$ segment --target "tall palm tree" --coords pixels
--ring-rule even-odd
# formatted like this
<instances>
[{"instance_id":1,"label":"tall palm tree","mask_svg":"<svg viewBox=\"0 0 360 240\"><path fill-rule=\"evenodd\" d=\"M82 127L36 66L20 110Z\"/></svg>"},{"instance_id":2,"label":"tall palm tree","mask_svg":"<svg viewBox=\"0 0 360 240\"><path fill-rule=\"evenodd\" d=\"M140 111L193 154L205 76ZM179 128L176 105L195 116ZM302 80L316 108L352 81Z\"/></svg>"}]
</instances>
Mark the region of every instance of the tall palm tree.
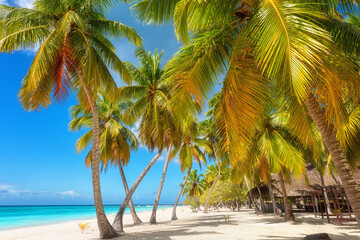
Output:
<instances>
[{"instance_id":1,"label":"tall palm tree","mask_svg":"<svg viewBox=\"0 0 360 240\"><path fill-rule=\"evenodd\" d=\"M98 113L96 105L97 91L101 88L110 95L114 95L117 88L109 69L112 69L119 73L126 82L130 77L124 65L116 55L114 46L106 37L124 37L140 47L142 39L136 34L135 30L123 24L106 19L105 14L115 1L111 0L88 0L80 1L76 0L60 1L35 0L32 9L13 7L1 5L0 28L1 33L0 52L10 52L31 47L40 46L36 53L35 57L27 74L23 80L19 96L21 103L26 110L30 111L46 107L51 103L51 95L58 101L64 99L70 89L76 93L79 101L91 109L93 117L93 129L92 174L94 198L97 220L101 238L110 238L118 235L109 223L104 212L101 194L99 172L99 128Z\"/></svg>"},{"instance_id":2,"label":"tall palm tree","mask_svg":"<svg viewBox=\"0 0 360 240\"><path fill-rule=\"evenodd\" d=\"M185 126L182 132L181 141L175 147L171 154L173 158L177 153L179 158L180 164L180 168L182 172L187 171L187 173L182 184L174 205L172 213L172 221L177 219L176 213L176 209L180 196L183 191L191 171L194 159L198 164L201 169L201 163L206 164L206 158L204 153L201 149L203 148L207 151L211 151L211 147L209 146L208 142L200 138L200 133L197 121L195 120L190 120L184 124Z\"/></svg>"},{"instance_id":3,"label":"tall palm tree","mask_svg":"<svg viewBox=\"0 0 360 240\"><path fill-rule=\"evenodd\" d=\"M168 164L170 160L170 155L174 139L176 139L176 131L172 131L178 128L175 126L177 119L172 110L168 104L168 88L165 82L165 76L160 64L162 53L155 51L153 55L149 52L146 52L144 48L138 48L136 51L136 56L139 60L139 67L135 67L130 63L126 63L127 68L135 84L135 85L120 87L119 93L122 97L132 99L133 103L124 113L124 118L125 122L134 122L139 120L138 132L140 141L152 152L156 147L159 151L143 171L130 189L123 202L117 214L113 223L114 228L122 233L123 227L122 223L124 211L127 204L139 184L146 174L161 155L163 148L167 147L168 154L159 188L154 206L157 205L160 196L161 190Z\"/></svg>"},{"instance_id":4,"label":"tall palm tree","mask_svg":"<svg viewBox=\"0 0 360 240\"><path fill-rule=\"evenodd\" d=\"M100 96L96 103L99 112L100 136L100 153L102 168L106 170L110 165L118 165L126 195L128 192L128 186L122 165L127 165L130 160L130 152L137 149L139 144L136 136L122 123L123 113L129 104L128 102L122 102L121 100L113 102L108 99L103 95ZM71 107L71 115L73 119L69 124L70 130L79 130L83 128L87 128L92 126L92 115L83 105L75 105ZM76 151L84 151L91 143L92 130L91 129L86 133L76 142ZM142 222L136 213L132 200L129 200L129 206L134 224L141 224ZM91 166L91 150L86 157L85 162L87 167Z\"/></svg>"},{"instance_id":5,"label":"tall palm tree","mask_svg":"<svg viewBox=\"0 0 360 240\"><path fill-rule=\"evenodd\" d=\"M219 77L225 74L225 78L220 110L217 114L223 118L217 122L228 139L222 146L231 153L230 161L235 165L241 155L245 153L255 131L253 124L262 111L267 94L266 83L270 79L286 96L287 101L291 103L292 121L298 123L296 131L300 134L303 140L307 139L306 133L303 129L309 115L313 119L333 160L360 227L360 187L357 185L342 148L345 136L342 127L348 120L348 113L343 104L358 94L354 89L358 89L359 79L357 68L340 50L358 56L360 36L356 29L339 17L342 12L354 12L357 8L358 1L341 0L337 1L325 0L320 4L310 1L245 0L237 0L211 1L173 0L164 4L165 0L154 1L142 0L135 4L133 8L141 20L158 24L174 21L176 36L186 44L167 66L169 76L173 76L176 90L173 100L194 98L201 102L210 93Z\"/></svg>"}]
</instances>

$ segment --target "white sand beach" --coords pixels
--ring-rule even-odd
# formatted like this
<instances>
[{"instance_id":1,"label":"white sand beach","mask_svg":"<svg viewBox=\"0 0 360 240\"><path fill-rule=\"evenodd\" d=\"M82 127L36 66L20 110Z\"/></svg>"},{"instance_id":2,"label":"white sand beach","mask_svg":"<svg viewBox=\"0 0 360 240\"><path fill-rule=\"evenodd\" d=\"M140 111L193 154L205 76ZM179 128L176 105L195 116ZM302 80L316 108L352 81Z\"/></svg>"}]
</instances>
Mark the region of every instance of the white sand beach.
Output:
<instances>
[{"instance_id":1,"label":"white sand beach","mask_svg":"<svg viewBox=\"0 0 360 240\"><path fill-rule=\"evenodd\" d=\"M157 214L158 224L154 225L149 225L150 212L138 213L139 217L144 221L144 224L137 226L131 226L132 221L130 215L126 214L124 219L125 225L125 233L117 240L145 240L149 239L166 240L198 240L203 239L208 240L217 239L266 240L264 239L281 240L299 240L304 238L307 234L322 233L328 233L333 240L360 240L360 230L357 229L355 223L339 226L333 224L329 224L320 218L316 218L311 214L295 214L297 221L296 223L285 223L282 218L276 218L271 215L255 215L252 210L243 209L239 212L224 211L205 214L201 212L193 213L186 207L179 207L177 213L179 220L173 221L169 221L172 209L159 210ZM89 220L85 220L72 221L56 224L0 231L0 240L16 240L20 239L33 240L93 240L98 239L98 233L95 219ZM79 222L90 222L90 226L82 235L78 225ZM225 222L224 215L230 215L230 222ZM109 216L109 220L112 221L114 216Z\"/></svg>"}]
</instances>

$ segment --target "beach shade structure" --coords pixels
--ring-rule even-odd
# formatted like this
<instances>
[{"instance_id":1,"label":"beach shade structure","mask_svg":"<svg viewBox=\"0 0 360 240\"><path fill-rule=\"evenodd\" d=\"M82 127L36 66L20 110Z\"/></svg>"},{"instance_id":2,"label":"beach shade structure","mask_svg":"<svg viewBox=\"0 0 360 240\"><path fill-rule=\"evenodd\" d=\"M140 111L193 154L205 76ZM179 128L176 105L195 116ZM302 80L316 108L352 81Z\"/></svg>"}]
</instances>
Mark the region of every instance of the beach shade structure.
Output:
<instances>
[{"instance_id":1,"label":"beach shade structure","mask_svg":"<svg viewBox=\"0 0 360 240\"><path fill-rule=\"evenodd\" d=\"M321 183L321 176L314 166L313 168L312 165L308 165L306 169L306 173L299 179L291 176L291 181L285 183L285 188L288 196L292 201L295 207L293 211L308 212L313 212L313 201L316 201L312 197L314 198L316 190L322 188ZM323 178L324 182L324 186L332 186L337 185L342 183L336 176L331 176L326 169ZM272 184L274 196L278 203L281 198L281 193L278 176L273 176ZM259 186L262 197L268 200L270 199L270 196L267 185L262 182ZM255 198L259 198L259 190L255 187L250 190ZM268 212L272 212L272 208L267 203L266 208ZM315 203L316 208L318 213L320 214L320 205ZM354 175L359 179L360 173L355 171Z\"/></svg>"},{"instance_id":2,"label":"beach shade structure","mask_svg":"<svg viewBox=\"0 0 360 240\"><path fill-rule=\"evenodd\" d=\"M350 204L346 194L343 187L338 185L334 185L321 188L323 187L317 189L311 193L312 204L315 217L320 216L324 219L325 215L328 222L334 221L340 225L344 222L356 222L356 219L354 215ZM328 200L325 199L325 194L327 194Z\"/></svg>"}]
</instances>

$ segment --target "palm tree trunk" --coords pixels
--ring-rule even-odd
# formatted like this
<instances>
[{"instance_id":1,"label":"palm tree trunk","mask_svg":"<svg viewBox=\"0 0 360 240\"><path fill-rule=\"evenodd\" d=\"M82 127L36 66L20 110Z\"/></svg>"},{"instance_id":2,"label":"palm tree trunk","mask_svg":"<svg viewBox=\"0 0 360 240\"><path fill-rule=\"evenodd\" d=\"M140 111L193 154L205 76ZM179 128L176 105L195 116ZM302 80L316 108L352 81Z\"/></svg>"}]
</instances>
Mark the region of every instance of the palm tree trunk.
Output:
<instances>
[{"instance_id":1,"label":"palm tree trunk","mask_svg":"<svg viewBox=\"0 0 360 240\"><path fill-rule=\"evenodd\" d=\"M313 120L317 127L321 135L325 145L329 151L334 164L337 170L347 196L349 200L356 218L358 225L360 229L360 187L356 182L353 174L350 168L342 150L339 141L337 140L333 130L326 122L322 112L319 109L319 105L311 92L306 99L305 103Z\"/></svg>"},{"instance_id":2,"label":"palm tree trunk","mask_svg":"<svg viewBox=\"0 0 360 240\"><path fill-rule=\"evenodd\" d=\"M261 212L264 213L265 213L265 206L264 201L262 197L261 189L260 189L259 185L256 185L257 191L258 189L259 197Z\"/></svg>"},{"instance_id":3,"label":"palm tree trunk","mask_svg":"<svg viewBox=\"0 0 360 240\"><path fill-rule=\"evenodd\" d=\"M138 216L137 215L131 198L129 201L129 206L132 217L135 226L136 225L142 224L142 222ZM125 191L126 194L130 194L129 193L128 185L126 179L121 163L119 161L118 165L119 167L119 171L121 176Z\"/></svg>"},{"instance_id":4,"label":"palm tree trunk","mask_svg":"<svg viewBox=\"0 0 360 240\"><path fill-rule=\"evenodd\" d=\"M92 159L91 163L92 175L92 179L94 199L95 208L97 217L97 221L100 234L100 238L103 239L113 238L118 236L117 232L116 232L109 222L106 216L103 205L101 193L100 179L99 166L100 158L99 135L100 134L99 129L99 116L97 107L95 101L92 97L89 90L82 80L82 78L79 74L80 81L91 107L93 117L92 140Z\"/></svg>"},{"instance_id":5,"label":"palm tree trunk","mask_svg":"<svg viewBox=\"0 0 360 240\"><path fill-rule=\"evenodd\" d=\"M257 211L258 213L259 209L254 199L250 186L249 182L246 176L244 176L244 177L248 191L248 192L250 196L250 198L254 206L255 210L256 213Z\"/></svg>"},{"instance_id":6,"label":"palm tree trunk","mask_svg":"<svg viewBox=\"0 0 360 240\"><path fill-rule=\"evenodd\" d=\"M158 190L153 207L152 213L150 219L150 224L156 224L156 214L159 202L162 189L165 179L169 162L170 162L171 151L172 147L172 143L170 143L167 150L167 156L165 162L161 180L159 186Z\"/></svg>"},{"instance_id":7,"label":"palm tree trunk","mask_svg":"<svg viewBox=\"0 0 360 240\"><path fill-rule=\"evenodd\" d=\"M212 191L215 186L217 181L219 178L221 174L221 171L220 162L217 156L216 151L213 143L213 150L215 155L216 161L217 159L218 170L218 174L213 183L208 194L206 202L204 207L204 211L202 212L207 213L208 213L208 202L211 195Z\"/></svg>"},{"instance_id":8,"label":"palm tree trunk","mask_svg":"<svg viewBox=\"0 0 360 240\"><path fill-rule=\"evenodd\" d=\"M295 218L293 214L291 206L288 200L285 186L283 176L281 172L279 172L278 175L279 177L281 190L284 202L285 212L285 221L295 221Z\"/></svg>"},{"instance_id":9,"label":"palm tree trunk","mask_svg":"<svg viewBox=\"0 0 360 240\"><path fill-rule=\"evenodd\" d=\"M113 224L114 229L119 232L123 232L123 217L126 207L128 203L135 191L138 186L147 173L161 155L162 151L160 148L158 152L146 167L135 182L134 184L129 191L129 192L126 196L120 208L115 217Z\"/></svg>"},{"instance_id":10,"label":"palm tree trunk","mask_svg":"<svg viewBox=\"0 0 360 240\"><path fill-rule=\"evenodd\" d=\"M277 207L275 198L272 186L271 180L270 178L268 185L269 193L272 203L274 215L277 217L279 216L279 212Z\"/></svg>"},{"instance_id":11,"label":"palm tree trunk","mask_svg":"<svg viewBox=\"0 0 360 240\"><path fill-rule=\"evenodd\" d=\"M175 202L174 205L172 212L172 216L171 220L176 220L178 219L176 214L176 210L178 202L182 192L183 192L183 190L185 186L185 184L187 180L191 169L189 169L183 182L181 186L181 188L178 194Z\"/></svg>"}]
</instances>

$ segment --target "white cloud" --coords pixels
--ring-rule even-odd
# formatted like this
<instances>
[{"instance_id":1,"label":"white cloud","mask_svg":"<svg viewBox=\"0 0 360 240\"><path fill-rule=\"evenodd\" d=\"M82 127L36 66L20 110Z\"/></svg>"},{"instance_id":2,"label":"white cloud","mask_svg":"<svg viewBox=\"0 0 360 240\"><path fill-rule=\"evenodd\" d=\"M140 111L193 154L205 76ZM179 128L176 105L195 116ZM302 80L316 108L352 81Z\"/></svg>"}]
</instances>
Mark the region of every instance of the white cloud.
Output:
<instances>
[{"instance_id":1,"label":"white cloud","mask_svg":"<svg viewBox=\"0 0 360 240\"><path fill-rule=\"evenodd\" d=\"M6 0L0 0L0 5L8 5L8 4Z\"/></svg>"},{"instance_id":2,"label":"white cloud","mask_svg":"<svg viewBox=\"0 0 360 240\"><path fill-rule=\"evenodd\" d=\"M81 196L81 195L72 190L67 191L58 193L64 196L76 197Z\"/></svg>"},{"instance_id":3,"label":"white cloud","mask_svg":"<svg viewBox=\"0 0 360 240\"><path fill-rule=\"evenodd\" d=\"M21 196L22 198L26 196L29 196L29 198L82 198L89 199L91 198L87 195L76 193L75 191L71 190L66 191L62 192L46 191L36 191L24 189L19 189L15 186L9 185L4 183L0 183L0 198L18 197Z\"/></svg>"},{"instance_id":4,"label":"white cloud","mask_svg":"<svg viewBox=\"0 0 360 240\"><path fill-rule=\"evenodd\" d=\"M14 186L2 183L0 183L0 190L7 190L13 188Z\"/></svg>"},{"instance_id":5,"label":"white cloud","mask_svg":"<svg viewBox=\"0 0 360 240\"><path fill-rule=\"evenodd\" d=\"M33 0L15 0L14 3L17 6L24 8L33 8Z\"/></svg>"}]
</instances>

